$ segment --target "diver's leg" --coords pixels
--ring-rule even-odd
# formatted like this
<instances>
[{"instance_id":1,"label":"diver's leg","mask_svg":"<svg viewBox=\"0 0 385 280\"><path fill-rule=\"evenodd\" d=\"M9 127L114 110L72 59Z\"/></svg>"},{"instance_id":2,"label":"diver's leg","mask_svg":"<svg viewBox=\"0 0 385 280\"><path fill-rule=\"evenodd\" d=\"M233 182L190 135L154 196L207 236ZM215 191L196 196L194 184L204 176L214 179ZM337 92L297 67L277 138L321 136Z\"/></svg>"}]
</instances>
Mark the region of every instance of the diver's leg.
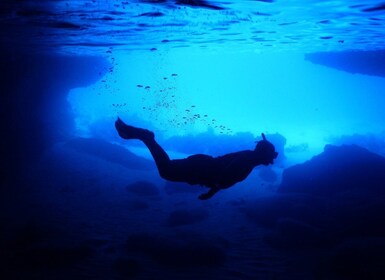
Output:
<instances>
[{"instance_id":1,"label":"diver's leg","mask_svg":"<svg viewBox=\"0 0 385 280\"><path fill-rule=\"evenodd\" d=\"M159 172L162 177L167 173L170 163L170 159L168 155L162 147L156 142L154 137L154 133L148 130L127 125L119 117L115 123L116 131L117 129L119 136L125 139L137 139L142 141L146 145L150 152L157 166Z\"/></svg>"},{"instance_id":2,"label":"diver's leg","mask_svg":"<svg viewBox=\"0 0 385 280\"><path fill-rule=\"evenodd\" d=\"M169 173L168 170L170 167L170 163L171 161L168 155L164 149L156 142L154 138L150 139L147 139L142 142L147 146L147 147L151 154L157 166L158 170L160 174L164 179L165 175L165 174Z\"/></svg>"},{"instance_id":3,"label":"diver's leg","mask_svg":"<svg viewBox=\"0 0 385 280\"><path fill-rule=\"evenodd\" d=\"M139 128L125 124L119 117L115 122L115 127L120 137L124 139L138 139L143 141L145 139L150 138L154 138L154 133L150 131L145 129Z\"/></svg>"}]
</instances>

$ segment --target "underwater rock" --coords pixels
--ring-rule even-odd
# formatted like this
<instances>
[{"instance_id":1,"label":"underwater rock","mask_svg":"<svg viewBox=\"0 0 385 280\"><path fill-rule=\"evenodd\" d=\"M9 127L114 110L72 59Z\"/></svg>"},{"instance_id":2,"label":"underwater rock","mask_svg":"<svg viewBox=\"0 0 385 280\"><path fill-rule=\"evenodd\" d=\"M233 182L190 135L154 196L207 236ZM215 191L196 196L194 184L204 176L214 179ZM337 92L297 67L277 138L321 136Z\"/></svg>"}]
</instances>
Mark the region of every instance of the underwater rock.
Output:
<instances>
[{"instance_id":1,"label":"underwater rock","mask_svg":"<svg viewBox=\"0 0 385 280\"><path fill-rule=\"evenodd\" d=\"M121 257L115 261L113 265L113 269L119 273L123 278L129 278L137 276L142 270L141 266L139 264L136 260L128 259L124 257Z\"/></svg>"},{"instance_id":2,"label":"underwater rock","mask_svg":"<svg viewBox=\"0 0 385 280\"><path fill-rule=\"evenodd\" d=\"M3 161L7 163L7 172L2 173L2 179L10 182L11 187L15 180L19 180L21 169L38 158L43 151L58 141L62 141L73 135L75 124L67 98L71 89L79 87L85 87L94 83L105 73L104 69L108 67L109 63L101 57L96 57L76 55L72 56L47 54L39 48L38 55L33 51L28 43L30 31L15 32L14 28L1 28L5 32L9 32L9 41L2 39L0 57L0 93L1 131L3 131L0 141L0 151ZM13 15L17 10L23 11L23 5L12 12ZM14 34L18 34L14 39Z\"/></svg>"},{"instance_id":3,"label":"underwater rock","mask_svg":"<svg viewBox=\"0 0 385 280\"><path fill-rule=\"evenodd\" d=\"M82 245L76 246L68 245L70 246L58 245L42 245L44 246L39 246L28 248L25 250L13 260L16 267L34 270L43 268L56 269L66 268L67 269L72 266L91 257L95 254L94 250L91 247Z\"/></svg>"},{"instance_id":4,"label":"underwater rock","mask_svg":"<svg viewBox=\"0 0 385 280\"><path fill-rule=\"evenodd\" d=\"M100 139L92 138L75 138L65 143L67 144L65 145L74 149L100 158L107 161L118 164L130 169L141 170L149 170L153 168L153 163L150 161L135 155L131 152L124 148L118 145L109 143L109 142Z\"/></svg>"},{"instance_id":5,"label":"underwater rock","mask_svg":"<svg viewBox=\"0 0 385 280\"><path fill-rule=\"evenodd\" d=\"M344 240L351 238L376 237L385 236L385 224L380 221L385 220L385 199L370 195L362 195L359 191L355 194L349 193L340 194L338 197L328 198L323 198L314 196L294 194L288 195L277 195L258 199L252 202L247 202L241 211L245 213L247 218L251 221L268 228L272 231L267 237L268 243L275 248L287 250L290 249L305 249L318 248L321 246L334 246Z\"/></svg>"},{"instance_id":6,"label":"underwater rock","mask_svg":"<svg viewBox=\"0 0 385 280\"><path fill-rule=\"evenodd\" d=\"M249 220L259 225L267 227L273 227L276 223L280 217L289 217L291 216L286 216L288 213L287 209L289 208L292 202L291 197L282 197L281 195L279 196L260 197L250 202L246 203L241 210L246 216Z\"/></svg>"},{"instance_id":7,"label":"underwater rock","mask_svg":"<svg viewBox=\"0 0 385 280\"><path fill-rule=\"evenodd\" d=\"M138 200L132 200L127 203L127 209L136 211L145 210L149 209L149 204L147 202Z\"/></svg>"},{"instance_id":8,"label":"underwater rock","mask_svg":"<svg viewBox=\"0 0 385 280\"><path fill-rule=\"evenodd\" d=\"M324 199L306 195L296 194L279 194L265 197L261 197L251 201L249 201L243 206L241 210L246 216L251 221L269 228L275 227L279 220L286 218L298 220L314 226L318 226L328 224L329 217L325 213L325 209L328 205Z\"/></svg>"},{"instance_id":9,"label":"underwater rock","mask_svg":"<svg viewBox=\"0 0 385 280\"><path fill-rule=\"evenodd\" d=\"M273 169L271 166L267 166L267 167L259 169L258 175L262 180L266 182L273 183L278 179L278 175L277 174Z\"/></svg>"},{"instance_id":10,"label":"underwater rock","mask_svg":"<svg viewBox=\"0 0 385 280\"><path fill-rule=\"evenodd\" d=\"M370 152L366 149L358 146L352 145L335 146L326 145L323 153L314 157L305 163L293 166L284 170L282 177L282 182L279 187L278 191L282 193L302 193L312 195L331 197L341 192L352 190L362 190L363 193L371 192L381 196L385 195L385 158Z\"/></svg>"},{"instance_id":11,"label":"underwater rock","mask_svg":"<svg viewBox=\"0 0 385 280\"><path fill-rule=\"evenodd\" d=\"M186 183L182 183L166 181L164 188L167 194L171 194L190 193L195 193L197 194L202 193L202 188L194 186L192 186Z\"/></svg>"},{"instance_id":12,"label":"underwater rock","mask_svg":"<svg viewBox=\"0 0 385 280\"><path fill-rule=\"evenodd\" d=\"M266 239L270 245L278 249L288 250L305 249L317 249L328 246L331 248L348 239L357 238L369 238L385 236L385 206L385 159L378 155L358 146L325 146L325 152L302 164L288 168L284 171L283 180L278 190L278 194L259 198L249 202L241 209L251 221L269 228L271 230Z\"/></svg>"},{"instance_id":13,"label":"underwater rock","mask_svg":"<svg viewBox=\"0 0 385 280\"><path fill-rule=\"evenodd\" d=\"M285 218L278 220L277 224L276 231L266 237L266 241L275 248L278 248L282 250L299 249L305 250L313 247L319 248L323 246L327 240L324 232L318 228L300 221L292 219Z\"/></svg>"},{"instance_id":14,"label":"underwater rock","mask_svg":"<svg viewBox=\"0 0 385 280\"><path fill-rule=\"evenodd\" d=\"M138 196L159 196L160 193L158 188L153 184L151 182L145 181L138 181L127 186L126 189L129 192L133 193Z\"/></svg>"},{"instance_id":15,"label":"underwater rock","mask_svg":"<svg viewBox=\"0 0 385 280\"><path fill-rule=\"evenodd\" d=\"M331 140L333 145L357 145L361 147L363 147L374 153L378 154L382 156L385 156L385 135L383 134L354 134L352 135L345 135L338 137L336 137Z\"/></svg>"},{"instance_id":16,"label":"underwater rock","mask_svg":"<svg viewBox=\"0 0 385 280\"><path fill-rule=\"evenodd\" d=\"M325 275L329 275L329 279L347 279L351 280L366 279L385 279L385 268L384 264L385 256L385 238L380 238L352 239L342 243L333 254L331 257L330 255L321 269L325 271ZM335 275L335 277L330 277L330 275Z\"/></svg>"},{"instance_id":17,"label":"underwater rock","mask_svg":"<svg viewBox=\"0 0 385 280\"><path fill-rule=\"evenodd\" d=\"M329 230L335 230L335 237L337 240L345 238L355 238L367 236L374 237L378 237L385 236L385 224L381 221L385 221L385 200L377 197L368 197L366 198L362 197L359 201L351 202L346 199L340 199L331 203L332 210L329 210L327 213L332 216L338 223L335 225L331 224Z\"/></svg>"},{"instance_id":18,"label":"underwater rock","mask_svg":"<svg viewBox=\"0 0 385 280\"><path fill-rule=\"evenodd\" d=\"M194 224L201 221L205 220L208 216L209 215L208 211L201 209L193 209L187 210L184 209L180 210L176 210L171 212L167 222L167 225L171 227L177 226Z\"/></svg>"},{"instance_id":19,"label":"underwater rock","mask_svg":"<svg viewBox=\"0 0 385 280\"><path fill-rule=\"evenodd\" d=\"M55 230L48 228L37 222L28 222L15 229L11 236L10 241L9 239L6 245L10 247L9 250L18 250L33 246L49 238L56 234ZM1 227L3 231L3 238L5 238L5 230ZM2 248L3 250L6 248Z\"/></svg>"},{"instance_id":20,"label":"underwater rock","mask_svg":"<svg viewBox=\"0 0 385 280\"><path fill-rule=\"evenodd\" d=\"M149 257L159 264L167 266L179 268L188 267L215 267L220 265L226 260L226 254L223 247L199 235L185 235L181 234L173 236L161 236L153 234L145 234L134 234L129 236L127 240L127 250L130 252L139 252Z\"/></svg>"}]
</instances>

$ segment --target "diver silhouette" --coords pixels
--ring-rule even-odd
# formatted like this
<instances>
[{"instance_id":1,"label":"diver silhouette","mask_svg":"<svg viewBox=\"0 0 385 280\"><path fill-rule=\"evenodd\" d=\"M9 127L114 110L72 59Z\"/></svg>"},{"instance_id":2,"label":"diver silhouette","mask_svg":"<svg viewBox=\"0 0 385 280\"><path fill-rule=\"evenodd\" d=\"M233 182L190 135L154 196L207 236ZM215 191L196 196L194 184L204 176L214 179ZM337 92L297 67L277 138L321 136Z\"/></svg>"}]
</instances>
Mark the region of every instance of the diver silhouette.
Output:
<instances>
[{"instance_id":1,"label":"diver silhouette","mask_svg":"<svg viewBox=\"0 0 385 280\"><path fill-rule=\"evenodd\" d=\"M119 118L115 122L116 130L121 138L126 139L137 139L141 141L146 145L155 161L160 176L165 180L177 182L185 182L192 185L201 185L209 188L208 192L200 195L198 199L205 200L210 198L222 189L226 189L243 180L247 177L256 166L273 164L273 160L278 156L274 146L266 140L264 134L262 134L263 140L259 141L254 150L247 150L231 153L218 157L214 157L203 154L196 154L183 159L170 159L168 155L162 147L156 142L154 133L148 130L131 126L126 124Z\"/></svg>"}]
</instances>

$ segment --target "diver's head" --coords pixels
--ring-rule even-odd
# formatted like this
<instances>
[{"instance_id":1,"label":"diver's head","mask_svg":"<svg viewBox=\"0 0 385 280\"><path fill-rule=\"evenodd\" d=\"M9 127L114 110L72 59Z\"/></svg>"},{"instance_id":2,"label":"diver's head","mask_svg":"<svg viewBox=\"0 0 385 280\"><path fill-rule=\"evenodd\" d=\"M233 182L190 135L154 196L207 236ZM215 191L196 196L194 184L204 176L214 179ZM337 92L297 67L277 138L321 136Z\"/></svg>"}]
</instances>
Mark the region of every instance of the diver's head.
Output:
<instances>
[{"instance_id":1,"label":"diver's head","mask_svg":"<svg viewBox=\"0 0 385 280\"><path fill-rule=\"evenodd\" d=\"M273 164L275 159L277 158L278 154L275 150L275 148L273 144L266 140L266 138L264 134L262 132L262 136L263 140L259 141L256 146L255 148L255 152L256 152L261 163L261 164L266 165Z\"/></svg>"}]
</instances>

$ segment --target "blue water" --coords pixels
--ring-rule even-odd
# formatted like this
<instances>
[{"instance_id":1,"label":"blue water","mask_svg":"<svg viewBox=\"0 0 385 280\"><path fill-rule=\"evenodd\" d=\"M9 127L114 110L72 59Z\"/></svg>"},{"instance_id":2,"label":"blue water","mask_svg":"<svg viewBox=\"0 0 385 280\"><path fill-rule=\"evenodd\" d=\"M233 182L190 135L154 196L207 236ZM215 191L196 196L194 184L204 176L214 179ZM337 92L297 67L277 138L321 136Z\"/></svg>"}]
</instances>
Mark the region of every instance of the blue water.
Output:
<instances>
[{"instance_id":1,"label":"blue water","mask_svg":"<svg viewBox=\"0 0 385 280\"><path fill-rule=\"evenodd\" d=\"M385 133L384 124L385 52L383 47L385 7L382 1L206 1L202 0L126 1L2 1L0 5L0 43L1 57L0 102L2 171L0 225L0 278L6 279L384 279L385 243ZM162 180L148 148L139 140L121 140L113 126L117 117L132 125L151 130L172 159L182 159L195 154L207 154L215 157L243 150L253 150L263 132L279 153L273 165L256 167L246 179L204 201L197 198L208 189L201 186Z\"/></svg>"}]
</instances>

